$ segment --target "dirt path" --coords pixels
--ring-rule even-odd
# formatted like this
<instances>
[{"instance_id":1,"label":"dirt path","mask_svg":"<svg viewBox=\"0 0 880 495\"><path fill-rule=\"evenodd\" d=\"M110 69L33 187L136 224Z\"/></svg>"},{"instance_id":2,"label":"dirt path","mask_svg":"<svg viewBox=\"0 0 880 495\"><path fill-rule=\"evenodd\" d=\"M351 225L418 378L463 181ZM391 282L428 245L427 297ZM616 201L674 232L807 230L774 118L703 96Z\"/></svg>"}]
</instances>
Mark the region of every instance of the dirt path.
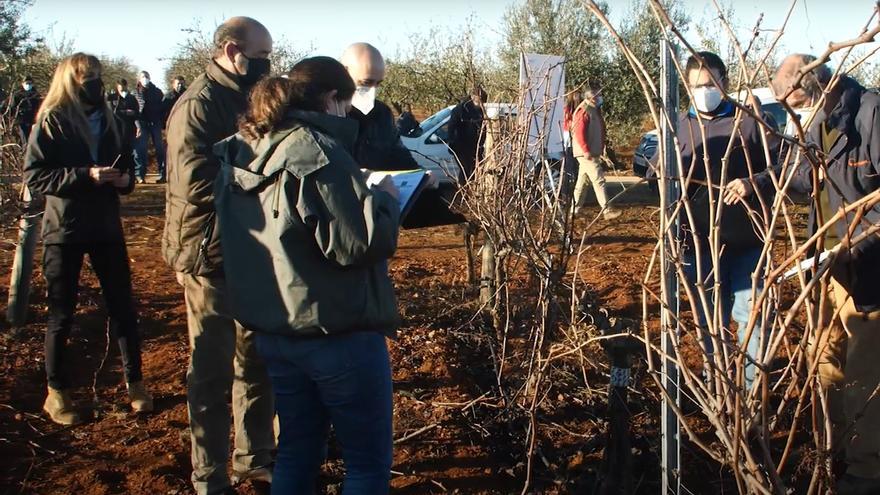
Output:
<instances>
[{"instance_id":1,"label":"dirt path","mask_svg":"<svg viewBox=\"0 0 880 495\"><path fill-rule=\"evenodd\" d=\"M41 355L46 312L42 271L37 265L30 323L15 332L4 326L0 335L0 458L6 460L0 470L0 493L163 494L189 493L189 451L184 380L188 356L182 291L158 254L162 229L162 189L149 185L127 201L125 224L145 339L144 360L146 378L156 397L156 412L142 419L125 412L118 352L112 345L110 361L97 380L102 415L96 420L75 428L60 428L43 419L40 410L46 389ZM407 439L396 446L393 485L393 493L519 493L524 473L512 454L522 448L480 426L478 409L492 406L478 402L463 408L492 388L490 363L469 345L467 323L473 313L473 291L465 282L465 256L460 233L453 227L403 232L398 256L391 265L405 322L398 341L391 344L395 385L395 437ZM582 271L599 301L617 313L637 317L640 313L638 282L655 242L647 223L653 208L628 208L621 220L597 229L591 236ZM599 409L579 405L560 390L558 429L549 434L555 449L544 454L563 476L537 479L540 493L568 492L583 484L598 467L601 457ZM86 272L70 351L77 361L75 398L84 405L91 401L91 383L105 347L103 315L93 274ZM649 447L656 432L643 414L635 443L645 465L638 470L649 479L658 462ZM338 491L342 467L332 446L323 481L330 493ZM14 247L11 229L4 232L2 257L3 299ZM657 491L650 483L642 485L645 494ZM239 493L257 493L254 487L242 486Z\"/></svg>"}]
</instances>

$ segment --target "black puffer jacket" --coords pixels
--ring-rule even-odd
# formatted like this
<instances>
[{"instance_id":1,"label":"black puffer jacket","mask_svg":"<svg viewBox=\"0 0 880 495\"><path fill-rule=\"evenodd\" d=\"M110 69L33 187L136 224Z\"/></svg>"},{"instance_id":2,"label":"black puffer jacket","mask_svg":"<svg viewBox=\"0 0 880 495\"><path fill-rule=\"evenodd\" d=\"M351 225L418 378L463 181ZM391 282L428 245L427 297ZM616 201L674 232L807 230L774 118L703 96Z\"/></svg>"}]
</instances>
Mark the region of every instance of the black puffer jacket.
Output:
<instances>
[{"instance_id":1,"label":"black puffer jacket","mask_svg":"<svg viewBox=\"0 0 880 495\"><path fill-rule=\"evenodd\" d=\"M382 102L377 100L373 109L366 116L356 108L351 109L348 116L359 122L359 130L353 154L356 161L360 167L372 170L409 170L421 168L412 156L410 152L401 142L397 127L390 108Z\"/></svg>"},{"instance_id":2,"label":"black puffer jacket","mask_svg":"<svg viewBox=\"0 0 880 495\"><path fill-rule=\"evenodd\" d=\"M94 242L125 242L120 218L119 195L130 193L134 187L133 179L126 188L116 188L109 184L97 185L90 176L89 169L96 165L86 140L78 136L72 125L57 118L41 116L33 127L25 156L24 177L28 186L33 193L44 195L46 199L42 236L45 244L60 244ZM132 179L134 166L130 141L123 136L119 143L104 121L104 130L99 143L97 165L110 166L116 160L116 167L127 172ZM116 122L121 130L124 124L117 118Z\"/></svg>"}]
</instances>

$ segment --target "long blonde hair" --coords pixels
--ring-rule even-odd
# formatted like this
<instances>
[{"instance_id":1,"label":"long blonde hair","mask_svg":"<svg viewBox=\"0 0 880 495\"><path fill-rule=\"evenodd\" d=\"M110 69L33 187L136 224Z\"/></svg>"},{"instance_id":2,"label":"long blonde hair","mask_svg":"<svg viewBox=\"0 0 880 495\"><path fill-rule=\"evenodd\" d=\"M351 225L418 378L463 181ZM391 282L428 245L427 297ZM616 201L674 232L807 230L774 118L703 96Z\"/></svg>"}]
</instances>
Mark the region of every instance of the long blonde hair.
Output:
<instances>
[{"instance_id":1,"label":"long blonde hair","mask_svg":"<svg viewBox=\"0 0 880 495\"><path fill-rule=\"evenodd\" d=\"M89 126L85 110L79 91L82 86L82 81L88 74L93 73L101 74L102 66L99 60L94 56L79 52L62 60L56 69L49 87L38 114L38 119L43 119L43 127L52 138L51 129L48 125L52 120L57 124L64 121L70 124L79 136L91 144L93 139ZM99 108L103 112L106 125L105 130L110 130L114 137L117 144L121 144L121 132L108 105L104 102Z\"/></svg>"}]
</instances>

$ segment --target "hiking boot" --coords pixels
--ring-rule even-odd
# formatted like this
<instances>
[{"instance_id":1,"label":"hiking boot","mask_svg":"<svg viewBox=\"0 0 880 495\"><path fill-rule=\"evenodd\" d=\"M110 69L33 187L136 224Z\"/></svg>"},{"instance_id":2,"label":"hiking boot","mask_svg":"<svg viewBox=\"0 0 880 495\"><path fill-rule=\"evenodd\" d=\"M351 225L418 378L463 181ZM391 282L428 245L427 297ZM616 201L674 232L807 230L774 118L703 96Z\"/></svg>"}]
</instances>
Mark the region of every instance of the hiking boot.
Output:
<instances>
[{"instance_id":1,"label":"hiking boot","mask_svg":"<svg viewBox=\"0 0 880 495\"><path fill-rule=\"evenodd\" d=\"M246 481L252 481L263 482L268 484L272 484L272 466L264 466L244 472L234 471L231 480L234 485L237 485Z\"/></svg>"},{"instance_id":2,"label":"hiking boot","mask_svg":"<svg viewBox=\"0 0 880 495\"><path fill-rule=\"evenodd\" d=\"M603 218L606 220L614 220L622 215L622 211L616 208L611 207L607 207L603 213Z\"/></svg>"},{"instance_id":3,"label":"hiking boot","mask_svg":"<svg viewBox=\"0 0 880 495\"><path fill-rule=\"evenodd\" d=\"M129 397L133 411L137 413L149 412L153 411L153 398L147 391L142 381L131 383L127 385Z\"/></svg>"},{"instance_id":4,"label":"hiking boot","mask_svg":"<svg viewBox=\"0 0 880 495\"><path fill-rule=\"evenodd\" d=\"M48 389L48 394L43 406L43 410L48 414L52 421L58 424L67 426L77 424L81 422L80 418L67 391L55 389L50 386Z\"/></svg>"}]
</instances>

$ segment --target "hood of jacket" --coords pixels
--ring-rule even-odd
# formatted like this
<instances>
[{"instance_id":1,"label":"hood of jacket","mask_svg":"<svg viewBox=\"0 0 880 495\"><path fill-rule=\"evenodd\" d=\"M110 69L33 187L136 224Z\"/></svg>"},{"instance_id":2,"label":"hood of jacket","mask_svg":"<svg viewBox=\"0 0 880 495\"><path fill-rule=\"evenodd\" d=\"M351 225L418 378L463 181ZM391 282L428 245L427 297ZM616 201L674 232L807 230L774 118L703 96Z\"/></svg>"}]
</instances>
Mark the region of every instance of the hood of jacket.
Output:
<instances>
[{"instance_id":1,"label":"hood of jacket","mask_svg":"<svg viewBox=\"0 0 880 495\"><path fill-rule=\"evenodd\" d=\"M356 141L358 126L354 120L311 111L291 110L287 115L286 122L281 129L272 132L255 141L249 140L239 133L217 143L214 147L214 152L222 163L245 169L255 175L241 177L237 185L244 190L252 190L281 170L286 170L299 179L327 165L332 160L333 146L328 138L334 139L349 151ZM310 128L304 132L298 132L305 128ZM321 132L327 136L320 136Z\"/></svg>"}]
</instances>

